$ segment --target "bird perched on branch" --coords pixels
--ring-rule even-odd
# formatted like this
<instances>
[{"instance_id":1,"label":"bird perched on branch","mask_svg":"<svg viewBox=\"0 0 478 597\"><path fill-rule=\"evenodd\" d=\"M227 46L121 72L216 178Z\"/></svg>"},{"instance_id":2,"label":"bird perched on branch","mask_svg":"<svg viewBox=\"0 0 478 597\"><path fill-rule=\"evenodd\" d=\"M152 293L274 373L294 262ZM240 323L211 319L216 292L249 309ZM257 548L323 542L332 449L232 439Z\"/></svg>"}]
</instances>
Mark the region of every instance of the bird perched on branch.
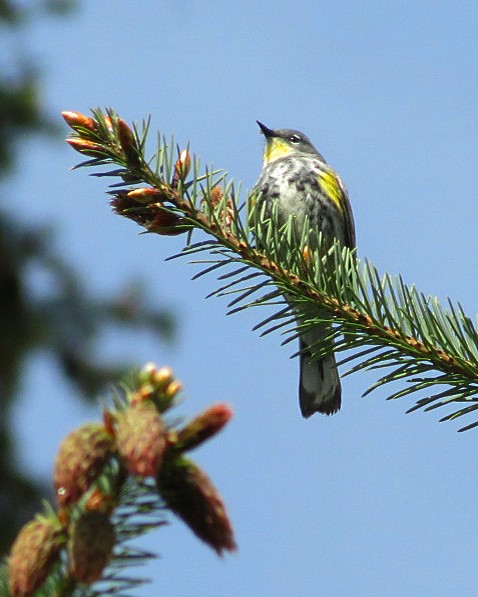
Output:
<instances>
[{"instance_id":1,"label":"bird perched on branch","mask_svg":"<svg viewBox=\"0 0 478 597\"><path fill-rule=\"evenodd\" d=\"M263 159L263 169L253 191L257 213L265 206L264 214L269 217L275 207L281 225L291 219L296 230L296 237L306 239L306 245L312 249L317 246L318 233L322 232L322 237L331 240L337 239L339 243L352 249L355 247L355 234L353 217L346 189L340 178L303 133L290 129L271 129L257 121L266 141ZM302 415L308 417L317 412L329 415L339 411L341 404L341 386L333 351L324 357L314 357L314 351L328 342L331 331L330 325L322 324L304 331L300 336L300 375L299 398ZM299 320L301 312L295 307ZM310 230L303 230L307 225Z\"/></svg>"}]
</instances>

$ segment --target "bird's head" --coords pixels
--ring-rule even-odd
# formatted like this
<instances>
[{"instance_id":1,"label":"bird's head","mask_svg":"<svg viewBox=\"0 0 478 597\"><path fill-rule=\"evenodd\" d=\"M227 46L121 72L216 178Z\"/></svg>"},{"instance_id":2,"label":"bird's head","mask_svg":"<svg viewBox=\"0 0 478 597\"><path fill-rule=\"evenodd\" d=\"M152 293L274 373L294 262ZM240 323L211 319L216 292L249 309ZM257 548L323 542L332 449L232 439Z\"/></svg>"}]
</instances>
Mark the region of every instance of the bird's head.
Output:
<instances>
[{"instance_id":1,"label":"bird's head","mask_svg":"<svg viewBox=\"0 0 478 597\"><path fill-rule=\"evenodd\" d=\"M259 121L256 121L259 126L266 141L266 145L264 151L264 163L268 164L282 157L294 154L306 154L317 155L323 159L305 134L293 129L271 129Z\"/></svg>"}]
</instances>

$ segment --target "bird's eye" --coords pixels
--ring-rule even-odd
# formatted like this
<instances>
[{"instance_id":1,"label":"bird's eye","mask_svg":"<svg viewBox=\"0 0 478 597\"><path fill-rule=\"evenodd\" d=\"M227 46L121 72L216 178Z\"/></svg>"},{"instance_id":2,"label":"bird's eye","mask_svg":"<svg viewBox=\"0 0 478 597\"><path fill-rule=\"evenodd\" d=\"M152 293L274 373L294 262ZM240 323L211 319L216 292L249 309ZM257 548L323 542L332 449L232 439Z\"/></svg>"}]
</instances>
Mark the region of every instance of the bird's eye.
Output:
<instances>
[{"instance_id":1,"label":"bird's eye","mask_svg":"<svg viewBox=\"0 0 478 597\"><path fill-rule=\"evenodd\" d=\"M289 136L289 141L292 143L296 144L300 143L301 139L299 135L295 134L293 134Z\"/></svg>"}]
</instances>

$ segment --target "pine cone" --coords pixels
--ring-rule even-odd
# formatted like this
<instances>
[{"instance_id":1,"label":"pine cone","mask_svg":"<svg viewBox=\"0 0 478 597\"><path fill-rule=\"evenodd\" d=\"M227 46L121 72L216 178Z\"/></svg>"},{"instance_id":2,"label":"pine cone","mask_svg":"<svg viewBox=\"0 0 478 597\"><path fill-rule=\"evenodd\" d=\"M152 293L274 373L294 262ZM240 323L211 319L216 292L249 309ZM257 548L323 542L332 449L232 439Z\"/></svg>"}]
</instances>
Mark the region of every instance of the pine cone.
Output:
<instances>
[{"instance_id":1,"label":"pine cone","mask_svg":"<svg viewBox=\"0 0 478 597\"><path fill-rule=\"evenodd\" d=\"M113 451L113 439L101 424L95 423L90 423L82 426L68 434L61 444L56 459L54 473L54 485L58 502L62 507L75 502L89 489L94 480L98 477Z\"/></svg>"},{"instance_id":2,"label":"pine cone","mask_svg":"<svg viewBox=\"0 0 478 597\"><path fill-rule=\"evenodd\" d=\"M132 405L118 416L117 437L117 444L119 452L125 463L128 470L131 474L144 477L156 475L162 462L166 446L166 428L154 405L147 401Z\"/></svg>"},{"instance_id":3,"label":"pine cone","mask_svg":"<svg viewBox=\"0 0 478 597\"><path fill-rule=\"evenodd\" d=\"M181 450L189 450L196 447L220 431L228 422L232 416L232 412L227 404L218 404L210 407L191 421L177 433L177 447Z\"/></svg>"},{"instance_id":4,"label":"pine cone","mask_svg":"<svg viewBox=\"0 0 478 597\"><path fill-rule=\"evenodd\" d=\"M71 576L81 583L91 584L100 578L104 569L111 559L113 548L115 544L115 535L114 528L107 514L93 509L82 514L72 525L68 545L68 550Z\"/></svg>"},{"instance_id":5,"label":"pine cone","mask_svg":"<svg viewBox=\"0 0 478 597\"><path fill-rule=\"evenodd\" d=\"M167 506L188 525L197 536L215 550L220 556L224 550L232 551L236 548L232 527L226 513L224 505L217 491L205 473L193 462L183 457L179 457L165 466L161 470L157 480L158 489Z\"/></svg>"},{"instance_id":6,"label":"pine cone","mask_svg":"<svg viewBox=\"0 0 478 597\"><path fill-rule=\"evenodd\" d=\"M13 596L27 597L35 593L42 585L50 572L55 561L62 543L62 530L58 520L53 517L38 517L23 527L12 546L8 562L9 583L10 591Z\"/></svg>"}]
</instances>

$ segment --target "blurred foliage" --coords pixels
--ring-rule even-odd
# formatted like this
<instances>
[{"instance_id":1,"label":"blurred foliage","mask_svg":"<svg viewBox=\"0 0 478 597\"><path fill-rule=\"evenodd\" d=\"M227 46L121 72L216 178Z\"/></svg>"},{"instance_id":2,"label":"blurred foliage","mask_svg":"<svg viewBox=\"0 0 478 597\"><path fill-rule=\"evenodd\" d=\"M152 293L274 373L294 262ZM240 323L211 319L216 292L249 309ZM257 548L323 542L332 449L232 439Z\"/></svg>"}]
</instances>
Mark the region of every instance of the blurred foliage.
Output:
<instances>
[{"instance_id":1,"label":"blurred foliage","mask_svg":"<svg viewBox=\"0 0 478 597\"><path fill-rule=\"evenodd\" d=\"M141 286L135 280L125 284L122 292L107 298L97 298L88 292L74 268L55 253L50 230L43 226L19 221L4 207L16 203L9 192L8 202L3 200L2 179L13 176L17 151L31 134L52 136L59 130L46 116L38 90L39 80L37 67L28 58L28 48L24 47L29 24L33 19L50 18L71 12L76 3L68 0L45 0L41 2L14 2L0 0L0 36L4 60L0 62L0 390L0 551L7 551L16 531L38 508L44 490L17 468L11 425L12 406L20 391L22 378L34 352L43 351L50 355L65 378L75 385L82 397L90 398L98 394L105 384L117 378L131 364L100 362L95 349L104 332L113 328L146 328L165 340L173 339L174 319L166 309L150 308L144 301ZM46 281L47 290L41 293L35 291L32 276L39 276Z\"/></svg>"},{"instance_id":2,"label":"blurred foliage","mask_svg":"<svg viewBox=\"0 0 478 597\"><path fill-rule=\"evenodd\" d=\"M57 0L27 1L23 2L4 0L0 0L0 26L7 25L17 26L23 23L31 17L36 17L40 13L63 15L70 13L76 8L77 4L76 0Z\"/></svg>"}]
</instances>

